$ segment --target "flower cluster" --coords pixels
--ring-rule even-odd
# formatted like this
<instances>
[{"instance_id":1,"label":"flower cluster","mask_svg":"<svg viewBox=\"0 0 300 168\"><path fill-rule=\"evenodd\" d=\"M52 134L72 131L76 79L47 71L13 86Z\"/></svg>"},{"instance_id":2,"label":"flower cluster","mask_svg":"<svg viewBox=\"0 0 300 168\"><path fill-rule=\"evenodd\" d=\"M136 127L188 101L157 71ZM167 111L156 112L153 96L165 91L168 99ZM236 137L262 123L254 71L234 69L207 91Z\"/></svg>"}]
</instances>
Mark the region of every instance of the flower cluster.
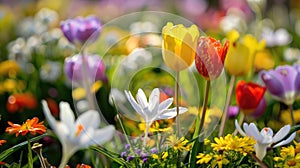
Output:
<instances>
[{"instance_id":1,"label":"flower cluster","mask_svg":"<svg viewBox=\"0 0 300 168\"><path fill-rule=\"evenodd\" d=\"M210 142L209 140L206 140L206 145L209 145L212 149L213 150L209 153L199 153L197 156L197 160L198 158L197 164L205 164L210 165L214 168L217 164L219 168L223 166L221 165L235 164L231 162L237 162L237 161L239 159L238 155L246 156L254 152L254 144L257 142L252 138L254 137L246 137L240 138L240 137L229 134L224 137L216 138L214 138L214 142ZM238 162L237 164L234 166L238 166Z\"/></svg>"}]
</instances>

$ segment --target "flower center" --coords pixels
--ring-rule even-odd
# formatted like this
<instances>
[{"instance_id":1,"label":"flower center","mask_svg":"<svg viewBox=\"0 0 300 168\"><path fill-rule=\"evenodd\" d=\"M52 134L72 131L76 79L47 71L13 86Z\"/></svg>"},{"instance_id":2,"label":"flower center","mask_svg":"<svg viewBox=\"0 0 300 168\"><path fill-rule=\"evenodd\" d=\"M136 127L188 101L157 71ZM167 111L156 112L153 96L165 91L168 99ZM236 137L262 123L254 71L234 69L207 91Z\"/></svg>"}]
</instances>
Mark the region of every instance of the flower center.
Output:
<instances>
[{"instance_id":1,"label":"flower center","mask_svg":"<svg viewBox=\"0 0 300 168\"><path fill-rule=\"evenodd\" d=\"M295 166L296 164L297 163L293 160L290 160L287 162L288 166Z\"/></svg>"},{"instance_id":2,"label":"flower center","mask_svg":"<svg viewBox=\"0 0 300 168\"><path fill-rule=\"evenodd\" d=\"M79 124L77 127L77 129L75 133L75 137L79 136L81 132L82 132L84 127L82 126L84 125Z\"/></svg>"}]
</instances>

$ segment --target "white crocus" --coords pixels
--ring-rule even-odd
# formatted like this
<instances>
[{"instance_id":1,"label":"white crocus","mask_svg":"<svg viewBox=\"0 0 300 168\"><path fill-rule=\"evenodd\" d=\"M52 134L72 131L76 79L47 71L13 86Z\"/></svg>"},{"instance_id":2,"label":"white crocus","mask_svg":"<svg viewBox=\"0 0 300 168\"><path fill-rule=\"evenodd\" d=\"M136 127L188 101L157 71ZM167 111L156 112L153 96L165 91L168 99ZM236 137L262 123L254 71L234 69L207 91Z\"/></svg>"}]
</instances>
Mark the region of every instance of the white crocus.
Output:
<instances>
[{"instance_id":1,"label":"white crocus","mask_svg":"<svg viewBox=\"0 0 300 168\"><path fill-rule=\"evenodd\" d=\"M49 124L55 133L58 137L62 145L63 153L61 163L59 168L63 168L67 163L70 157L77 151L88 147L91 145L102 144L106 142L112 138L115 130L114 126L110 125L105 127L106 128L98 129L100 125L100 116L97 111L91 110L84 113L79 116L76 121L73 112L70 107L70 105L66 102L60 102L59 106L60 108L60 121L57 121L51 114L47 104L45 100L43 100L42 103L45 116Z\"/></svg>"},{"instance_id":2,"label":"white crocus","mask_svg":"<svg viewBox=\"0 0 300 168\"><path fill-rule=\"evenodd\" d=\"M268 147L272 147L274 148L280 146L285 145L289 143L295 138L296 134L296 132L295 132L289 137L285 140L283 140L288 134L290 130L290 125L286 125L283 127L273 136L273 132L271 128L267 127L263 128L260 132L254 123L249 123L251 124L244 123L243 126L244 132L241 128L236 119L235 124L236 128L241 135L244 136L252 137L256 140L256 144L254 146L257 158L261 159L262 160L266 154L267 149Z\"/></svg>"},{"instance_id":3,"label":"white crocus","mask_svg":"<svg viewBox=\"0 0 300 168\"><path fill-rule=\"evenodd\" d=\"M136 100L135 100L130 91L125 90L125 94L127 98L136 112L141 115L145 122L146 126L144 141L144 146L146 145L146 141L148 134L149 128L152 123L157 120L164 119L169 119L175 117L177 114L176 107L174 108L168 109L171 105L173 102L173 98L169 98L160 103L160 92L158 88L155 88L151 93L149 97L149 102L147 101L147 97L142 89L138 89L138 91L136 95ZM187 108L181 107L179 107L179 114L181 114L187 111Z\"/></svg>"}]
</instances>

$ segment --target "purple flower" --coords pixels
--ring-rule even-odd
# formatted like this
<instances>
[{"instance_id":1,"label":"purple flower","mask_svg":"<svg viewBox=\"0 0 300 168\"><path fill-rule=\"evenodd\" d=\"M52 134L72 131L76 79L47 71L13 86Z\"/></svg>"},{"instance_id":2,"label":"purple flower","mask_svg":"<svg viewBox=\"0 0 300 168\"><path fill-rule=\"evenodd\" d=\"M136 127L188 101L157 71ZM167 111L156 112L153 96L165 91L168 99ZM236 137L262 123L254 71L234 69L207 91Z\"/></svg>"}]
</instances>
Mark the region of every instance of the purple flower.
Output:
<instances>
[{"instance_id":1,"label":"purple flower","mask_svg":"<svg viewBox=\"0 0 300 168\"><path fill-rule=\"evenodd\" d=\"M135 157L131 156L128 156L126 160L129 161L130 161Z\"/></svg>"},{"instance_id":2,"label":"purple flower","mask_svg":"<svg viewBox=\"0 0 300 168\"><path fill-rule=\"evenodd\" d=\"M300 97L300 65L288 66L290 65L285 65L283 66L278 66L275 70L263 71L260 74L261 78L265 84L267 89L269 92L273 97L273 98L286 104L287 105L292 105L294 101Z\"/></svg>"},{"instance_id":3,"label":"purple flower","mask_svg":"<svg viewBox=\"0 0 300 168\"><path fill-rule=\"evenodd\" d=\"M151 153L155 154L159 152L158 151L156 148L152 148L151 151Z\"/></svg>"},{"instance_id":4,"label":"purple flower","mask_svg":"<svg viewBox=\"0 0 300 168\"><path fill-rule=\"evenodd\" d=\"M263 97L260 102L258 106L255 110L251 115L252 116L257 119L258 118L262 116L265 110L267 103L266 104L266 99Z\"/></svg>"},{"instance_id":5,"label":"purple flower","mask_svg":"<svg viewBox=\"0 0 300 168\"><path fill-rule=\"evenodd\" d=\"M127 155L126 151L124 151L121 153L121 157L125 157Z\"/></svg>"},{"instance_id":6,"label":"purple flower","mask_svg":"<svg viewBox=\"0 0 300 168\"><path fill-rule=\"evenodd\" d=\"M227 114L229 118L235 118L238 114L239 111L239 107L237 106L229 106L228 110L228 114Z\"/></svg>"},{"instance_id":7,"label":"purple flower","mask_svg":"<svg viewBox=\"0 0 300 168\"><path fill-rule=\"evenodd\" d=\"M142 159L143 163L147 162L148 158L146 157Z\"/></svg>"},{"instance_id":8,"label":"purple flower","mask_svg":"<svg viewBox=\"0 0 300 168\"><path fill-rule=\"evenodd\" d=\"M76 44L82 45L88 41L88 43L92 43L96 41L98 38L102 29L102 24L100 20L94 16L89 16L85 18L82 17L78 17L73 19L69 19L64 21L62 21L60 26L63 33L66 38L72 43L76 45L78 45Z\"/></svg>"},{"instance_id":9,"label":"purple flower","mask_svg":"<svg viewBox=\"0 0 300 168\"><path fill-rule=\"evenodd\" d=\"M89 80L102 80L106 79L105 74L105 67L103 62L99 55L85 55L84 58L85 62L86 60L87 70L85 75L87 75ZM64 68L65 72L70 80L72 80L78 82L82 80L83 78L83 73L82 68L83 70L82 60L82 56L80 55L74 55L76 56L68 57L65 59Z\"/></svg>"},{"instance_id":10,"label":"purple flower","mask_svg":"<svg viewBox=\"0 0 300 168\"><path fill-rule=\"evenodd\" d=\"M139 155L141 154L141 150L139 149L135 149L135 153Z\"/></svg>"},{"instance_id":11,"label":"purple flower","mask_svg":"<svg viewBox=\"0 0 300 168\"><path fill-rule=\"evenodd\" d=\"M126 144L125 147L125 149L129 150L130 148L130 144Z\"/></svg>"}]
</instances>

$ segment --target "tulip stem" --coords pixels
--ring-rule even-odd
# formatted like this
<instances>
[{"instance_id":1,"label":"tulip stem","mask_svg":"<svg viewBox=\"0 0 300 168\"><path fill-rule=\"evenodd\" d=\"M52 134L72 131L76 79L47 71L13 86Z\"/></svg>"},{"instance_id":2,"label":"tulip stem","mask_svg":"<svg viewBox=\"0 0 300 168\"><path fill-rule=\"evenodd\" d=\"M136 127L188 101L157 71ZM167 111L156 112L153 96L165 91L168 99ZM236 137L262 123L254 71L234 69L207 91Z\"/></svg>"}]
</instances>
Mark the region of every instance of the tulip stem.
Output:
<instances>
[{"instance_id":1,"label":"tulip stem","mask_svg":"<svg viewBox=\"0 0 300 168\"><path fill-rule=\"evenodd\" d=\"M28 140L27 146L28 144L27 148L28 146L28 166L29 168L33 168L33 160L32 156L31 143L28 137L27 138L27 142Z\"/></svg>"},{"instance_id":2,"label":"tulip stem","mask_svg":"<svg viewBox=\"0 0 300 168\"><path fill-rule=\"evenodd\" d=\"M227 118L228 111L230 104L233 91L235 81L236 77L234 76L231 77L231 78L229 87L227 96L226 103L224 108L224 112L222 118L221 124L218 136L220 137L223 136L224 131L225 127L226 121L228 117Z\"/></svg>"},{"instance_id":3,"label":"tulip stem","mask_svg":"<svg viewBox=\"0 0 300 168\"><path fill-rule=\"evenodd\" d=\"M202 129L204 125L206 112L206 108L207 106L209 93L210 85L210 80L207 80L206 83L205 92L203 104L202 108L200 125L199 126L199 134L200 134Z\"/></svg>"},{"instance_id":4,"label":"tulip stem","mask_svg":"<svg viewBox=\"0 0 300 168\"><path fill-rule=\"evenodd\" d=\"M89 76L87 71L88 65L87 66L88 61L88 57L86 61L84 56L85 54L85 49L83 48L81 52L80 53L80 54L82 58L82 78L83 76L82 80L83 88L85 89L86 95L86 100L88 101L90 109L95 110L96 110L96 108L94 100L91 93L91 83L89 78L87 77Z\"/></svg>"},{"instance_id":5,"label":"tulip stem","mask_svg":"<svg viewBox=\"0 0 300 168\"><path fill-rule=\"evenodd\" d=\"M245 115L242 111L240 114L239 123L238 121L239 126L241 126L245 118ZM236 128L233 134L233 135L237 135L238 131Z\"/></svg>"},{"instance_id":6,"label":"tulip stem","mask_svg":"<svg viewBox=\"0 0 300 168\"><path fill-rule=\"evenodd\" d=\"M181 136L180 135L180 125L179 110L179 71L176 71L176 80L175 78L176 82L175 89L175 93L176 109L176 119L177 133L177 137Z\"/></svg>"},{"instance_id":7,"label":"tulip stem","mask_svg":"<svg viewBox=\"0 0 300 168\"><path fill-rule=\"evenodd\" d=\"M291 116L292 125L295 125L294 115L293 110L293 106L291 105L287 106L289 107L289 109Z\"/></svg>"}]
</instances>

